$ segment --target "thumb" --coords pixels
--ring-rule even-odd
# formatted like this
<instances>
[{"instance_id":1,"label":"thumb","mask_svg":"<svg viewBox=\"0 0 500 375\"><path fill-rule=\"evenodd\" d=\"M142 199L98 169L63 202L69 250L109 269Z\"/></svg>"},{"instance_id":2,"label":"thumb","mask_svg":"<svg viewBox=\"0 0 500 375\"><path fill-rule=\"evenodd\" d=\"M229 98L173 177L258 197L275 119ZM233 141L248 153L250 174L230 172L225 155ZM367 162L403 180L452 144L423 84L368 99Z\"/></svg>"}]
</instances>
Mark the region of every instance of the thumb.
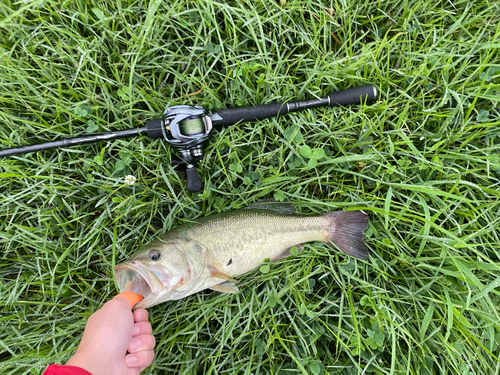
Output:
<instances>
[{"instance_id":1,"label":"thumb","mask_svg":"<svg viewBox=\"0 0 500 375\"><path fill-rule=\"evenodd\" d=\"M130 291L124 291L113 298L113 299L120 298L125 298L130 304L132 309L138 302L140 302L144 297L143 296Z\"/></svg>"}]
</instances>

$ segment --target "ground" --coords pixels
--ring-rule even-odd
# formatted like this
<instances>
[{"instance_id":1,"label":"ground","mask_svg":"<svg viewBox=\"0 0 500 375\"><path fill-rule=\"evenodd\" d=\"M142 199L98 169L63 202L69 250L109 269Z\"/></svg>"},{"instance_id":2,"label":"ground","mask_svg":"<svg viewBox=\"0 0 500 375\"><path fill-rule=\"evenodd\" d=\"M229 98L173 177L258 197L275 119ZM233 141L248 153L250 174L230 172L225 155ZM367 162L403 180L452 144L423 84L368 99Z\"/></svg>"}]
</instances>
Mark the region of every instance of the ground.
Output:
<instances>
[{"instance_id":1,"label":"ground","mask_svg":"<svg viewBox=\"0 0 500 375\"><path fill-rule=\"evenodd\" d=\"M499 371L500 336L499 295L500 148L499 125L499 2L486 1L237 1L219 2L209 1L5 0L0 5L0 149L82 135L144 126L146 120L160 117L166 106L181 104L202 105L210 110L321 97L334 91L367 84L377 85L380 99L370 105L314 109L215 131L197 168L206 188L199 194L187 193L183 169L170 163L175 157L168 144L145 136L0 158L0 321L0 373L5 374L40 374L48 363L64 363L76 349L88 316L117 293L112 267L147 242L174 226L211 214L236 209L270 197L295 203L303 214L362 208L371 215L366 237L371 257L359 261L318 242L310 244L299 254L261 268L239 279L240 292L233 295L205 292L149 309L157 344L157 357L145 374L493 374Z\"/></svg>"}]
</instances>

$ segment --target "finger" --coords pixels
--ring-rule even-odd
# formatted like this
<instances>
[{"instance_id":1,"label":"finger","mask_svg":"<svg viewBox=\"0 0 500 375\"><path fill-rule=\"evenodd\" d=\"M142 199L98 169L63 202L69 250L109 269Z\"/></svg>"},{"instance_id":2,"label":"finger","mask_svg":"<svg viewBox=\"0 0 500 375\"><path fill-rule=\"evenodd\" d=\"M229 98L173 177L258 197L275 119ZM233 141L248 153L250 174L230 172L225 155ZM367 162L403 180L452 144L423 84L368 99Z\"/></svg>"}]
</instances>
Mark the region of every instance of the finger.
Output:
<instances>
[{"instance_id":1,"label":"finger","mask_svg":"<svg viewBox=\"0 0 500 375\"><path fill-rule=\"evenodd\" d=\"M127 349L128 353L136 353L140 351L146 350L150 350L154 348L156 343L155 340L154 336L150 334L142 334L144 335L140 335L133 337Z\"/></svg>"},{"instance_id":2,"label":"finger","mask_svg":"<svg viewBox=\"0 0 500 375\"><path fill-rule=\"evenodd\" d=\"M154 350L146 350L142 351L132 354L126 354L125 359L127 367L135 368L139 367L141 372L146 368L152 364L154 357Z\"/></svg>"},{"instance_id":3,"label":"finger","mask_svg":"<svg viewBox=\"0 0 500 375\"><path fill-rule=\"evenodd\" d=\"M123 298L129 301L130 307L132 308L139 302L145 298L141 295L130 291L124 291L119 294L112 299L121 298Z\"/></svg>"},{"instance_id":4,"label":"finger","mask_svg":"<svg viewBox=\"0 0 500 375\"><path fill-rule=\"evenodd\" d=\"M101 310L105 311L112 310L130 310L130 304L126 298L122 297L117 298L115 297L116 298L110 300L105 303L101 309Z\"/></svg>"},{"instance_id":5,"label":"finger","mask_svg":"<svg viewBox=\"0 0 500 375\"><path fill-rule=\"evenodd\" d=\"M144 309L138 309L134 311L133 310L134 320L136 322L147 321L148 319L148 311Z\"/></svg>"},{"instance_id":6,"label":"finger","mask_svg":"<svg viewBox=\"0 0 500 375\"><path fill-rule=\"evenodd\" d=\"M116 306L114 305L120 304L121 308L123 308L129 310L131 309L131 303L126 297L122 296L117 296L112 299L112 300L107 302L106 305L109 304L112 306Z\"/></svg>"},{"instance_id":7,"label":"finger","mask_svg":"<svg viewBox=\"0 0 500 375\"><path fill-rule=\"evenodd\" d=\"M152 332L152 328L151 324L147 321L140 321L142 322L135 323L133 327L132 336L133 337L140 335L147 334L151 334Z\"/></svg>"}]
</instances>

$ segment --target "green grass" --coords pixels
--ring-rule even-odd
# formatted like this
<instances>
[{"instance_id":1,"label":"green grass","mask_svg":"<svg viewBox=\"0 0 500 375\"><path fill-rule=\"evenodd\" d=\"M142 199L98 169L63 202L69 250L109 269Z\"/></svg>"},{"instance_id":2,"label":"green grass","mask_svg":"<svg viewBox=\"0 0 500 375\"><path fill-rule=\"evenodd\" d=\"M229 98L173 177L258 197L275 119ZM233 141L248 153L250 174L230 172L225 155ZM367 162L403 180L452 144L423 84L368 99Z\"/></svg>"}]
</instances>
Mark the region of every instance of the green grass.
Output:
<instances>
[{"instance_id":1,"label":"green grass","mask_svg":"<svg viewBox=\"0 0 500 375\"><path fill-rule=\"evenodd\" d=\"M239 279L241 292L233 296L207 292L149 309L157 345L155 362L145 374L491 374L500 373L500 229L500 140L498 103L500 96L500 4L487 1L257 1L109 1L105 0L15 1L0 2L0 148L4 148L111 130L143 126L147 119L158 118L167 105L198 104L211 109L319 97L335 90L371 83L380 88L380 100L374 105L317 109L216 131L198 168L207 188L199 196L186 193L184 172L169 163L174 158L168 145L142 137L0 159L0 373L5 374L40 374L49 363L65 363L77 347L87 317L116 293L112 267L143 244L172 227L208 214L240 208L262 199L277 197L293 201L304 214L356 208L370 212L370 227L366 234L372 257L360 262L318 243L307 244L305 252L271 265L268 274L257 270ZM312 170L299 152L304 145L325 150L325 155ZM127 173L138 179L132 187L123 182Z\"/></svg>"}]
</instances>

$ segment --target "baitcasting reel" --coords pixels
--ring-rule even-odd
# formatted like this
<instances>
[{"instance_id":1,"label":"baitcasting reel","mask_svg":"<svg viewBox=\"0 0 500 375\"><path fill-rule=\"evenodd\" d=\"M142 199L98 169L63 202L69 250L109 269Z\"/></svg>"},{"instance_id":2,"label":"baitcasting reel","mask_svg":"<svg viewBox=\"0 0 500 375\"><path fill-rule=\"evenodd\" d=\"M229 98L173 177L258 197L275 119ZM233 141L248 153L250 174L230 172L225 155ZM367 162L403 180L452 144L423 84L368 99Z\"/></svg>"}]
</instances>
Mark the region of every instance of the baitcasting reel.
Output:
<instances>
[{"instance_id":1,"label":"baitcasting reel","mask_svg":"<svg viewBox=\"0 0 500 375\"><path fill-rule=\"evenodd\" d=\"M203 184L196 171L195 163L203 158L203 150L206 142L210 137L213 129L250 121L260 120L314 107L345 105L367 103L375 101L378 95L376 87L372 85L366 85L332 93L323 98L305 100L296 102L284 102L262 105L219 110L211 115L205 108L198 106L178 105L166 108L162 118L147 121L146 126L135 129L130 129L105 133L101 133L26 146L0 150L0 157L37 151L47 149L85 144L140 135L146 135L152 138L162 138L171 145L180 155L181 160L173 161L171 164L186 165L187 190L191 192L198 192L203 188Z\"/></svg>"},{"instance_id":2,"label":"baitcasting reel","mask_svg":"<svg viewBox=\"0 0 500 375\"><path fill-rule=\"evenodd\" d=\"M172 145L180 154L181 160L173 161L172 164L182 165L186 165L186 175L187 179L186 186L188 191L193 192L197 192L202 189L203 184L197 173L194 163L203 159L203 151L206 141L211 137L212 123L212 119L209 115L207 110L200 106L177 105L166 108L162 119L151 120L146 123L147 133L149 137L156 138L160 132L163 139Z\"/></svg>"}]
</instances>

